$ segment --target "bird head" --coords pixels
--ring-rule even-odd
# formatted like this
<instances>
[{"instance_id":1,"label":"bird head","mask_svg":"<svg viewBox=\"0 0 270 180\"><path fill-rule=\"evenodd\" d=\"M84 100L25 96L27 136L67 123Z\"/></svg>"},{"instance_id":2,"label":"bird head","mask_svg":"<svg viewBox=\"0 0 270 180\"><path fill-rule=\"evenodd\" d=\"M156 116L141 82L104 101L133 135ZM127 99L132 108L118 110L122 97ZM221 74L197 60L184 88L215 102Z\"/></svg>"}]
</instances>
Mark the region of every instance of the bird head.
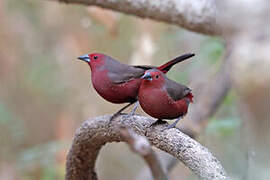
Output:
<instances>
[{"instance_id":1,"label":"bird head","mask_svg":"<svg viewBox=\"0 0 270 180\"><path fill-rule=\"evenodd\" d=\"M164 72L163 74L160 70L156 69L152 69L145 71L144 75L140 78L143 79L143 82L148 84L155 85L159 85L163 84L164 80Z\"/></svg>"},{"instance_id":2,"label":"bird head","mask_svg":"<svg viewBox=\"0 0 270 180\"><path fill-rule=\"evenodd\" d=\"M78 57L78 59L86 62L91 68L92 69L102 65L103 64L104 64L106 56L106 55L99 53L93 53L91 54L86 54Z\"/></svg>"}]
</instances>

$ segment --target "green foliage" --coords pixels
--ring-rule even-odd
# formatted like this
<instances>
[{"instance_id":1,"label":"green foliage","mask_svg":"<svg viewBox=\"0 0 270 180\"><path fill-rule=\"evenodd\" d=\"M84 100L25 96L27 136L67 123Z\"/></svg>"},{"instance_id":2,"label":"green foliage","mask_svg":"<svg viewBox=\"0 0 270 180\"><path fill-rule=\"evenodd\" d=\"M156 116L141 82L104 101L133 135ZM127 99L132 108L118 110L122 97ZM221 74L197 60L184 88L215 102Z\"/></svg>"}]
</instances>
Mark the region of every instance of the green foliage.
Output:
<instances>
[{"instance_id":1,"label":"green foliage","mask_svg":"<svg viewBox=\"0 0 270 180\"><path fill-rule=\"evenodd\" d=\"M169 71L167 74L168 77L174 80L183 84L187 84L188 82L188 78L189 72L188 74L188 69L184 69L180 71Z\"/></svg>"},{"instance_id":2,"label":"green foliage","mask_svg":"<svg viewBox=\"0 0 270 180\"><path fill-rule=\"evenodd\" d=\"M25 72L25 80L24 78L25 84L29 87L28 89L35 93L39 93L46 97L46 98L50 98L50 100L57 101L63 100L66 94L65 87L63 86L59 86L59 82L61 79L57 76L59 76L59 72L60 70L57 63L49 61L48 62L49 57L45 56L41 56L40 58L32 61L33 62L27 65L31 67L30 70Z\"/></svg>"},{"instance_id":3,"label":"green foliage","mask_svg":"<svg viewBox=\"0 0 270 180\"><path fill-rule=\"evenodd\" d=\"M0 100L0 139L1 145L0 152L1 154L5 153L9 154L9 153L13 152L13 150L23 142L24 138L24 127L22 123L18 117L2 102ZM12 142L11 146L8 145Z\"/></svg>"},{"instance_id":4,"label":"green foliage","mask_svg":"<svg viewBox=\"0 0 270 180\"><path fill-rule=\"evenodd\" d=\"M13 114L12 113L3 103L3 102L0 101L0 114L1 118L0 119L0 123L1 125L5 125L12 121L14 118Z\"/></svg>"},{"instance_id":5,"label":"green foliage","mask_svg":"<svg viewBox=\"0 0 270 180\"><path fill-rule=\"evenodd\" d=\"M69 147L69 143L61 141L53 141L38 145L37 145L33 147L23 150L18 157L17 164L17 168L21 171L30 171L37 167L41 168L42 172L41 177L42 180L48 180L63 179L64 172L63 171L63 167L61 168L57 161L57 156L59 152Z\"/></svg>"},{"instance_id":6,"label":"green foliage","mask_svg":"<svg viewBox=\"0 0 270 180\"><path fill-rule=\"evenodd\" d=\"M217 63L221 56L224 50L224 45L221 39L219 38L211 37L207 37L202 43L200 47L200 52L197 57L204 60L202 63L206 64L205 63L213 65L213 64Z\"/></svg>"},{"instance_id":7,"label":"green foliage","mask_svg":"<svg viewBox=\"0 0 270 180\"><path fill-rule=\"evenodd\" d=\"M181 68L181 71L170 71L167 75L178 82L184 83L188 83L188 78L190 73L191 74L194 69L199 68L203 68L207 69L210 67L216 66L216 69L220 68L218 67L221 61L221 56L224 50L224 45L221 39L217 38L209 37L205 37L200 47L199 52L193 59L192 63L191 63L187 66L183 68ZM177 34L181 37L181 32Z\"/></svg>"},{"instance_id":8,"label":"green foliage","mask_svg":"<svg viewBox=\"0 0 270 180\"><path fill-rule=\"evenodd\" d=\"M232 135L237 131L239 130L241 123L241 121L237 113L236 109L236 97L237 99L235 92L231 90L228 93L214 117L211 119L207 127L206 132L210 134L214 134L220 137L226 137L230 135Z\"/></svg>"},{"instance_id":9,"label":"green foliage","mask_svg":"<svg viewBox=\"0 0 270 180\"><path fill-rule=\"evenodd\" d=\"M42 180L52 180L56 179L57 175L57 173L55 167L46 167L48 168L44 168L43 173L41 179Z\"/></svg>"},{"instance_id":10,"label":"green foliage","mask_svg":"<svg viewBox=\"0 0 270 180\"><path fill-rule=\"evenodd\" d=\"M208 125L206 129L206 133L207 133L210 135L217 135L221 137L225 137L231 135L240 128L240 119L237 117L232 117L228 118L220 119L212 118Z\"/></svg>"},{"instance_id":11,"label":"green foliage","mask_svg":"<svg viewBox=\"0 0 270 180\"><path fill-rule=\"evenodd\" d=\"M9 11L16 12L20 10L22 13L23 11L24 16L29 19L33 26L36 26L34 27L38 28L40 24L40 16L38 16L40 9L40 3L39 3L35 1L25 1L9 0L7 4L7 8ZM20 17L23 18L25 17Z\"/></svg>"},{"instance_id":12,"label":"green foliage","mask_svg":"<svg viewBox=\"0 0 270 180\"><path fill-rule=\"evenodd\" d=\"M21 168L27 168L28 165L29 167L33 165L33 163L37 163L40 164L45 167L50 167L52 163L53 164L54 164L56 160L55 158L56 154L57 153L61 150L62 150L68 147L69 144L65 142L59 141L53 141L38 145L37 145L33 147L23 150L20 154L18 159L18 163Z\"/></svg>"}]
</instances>

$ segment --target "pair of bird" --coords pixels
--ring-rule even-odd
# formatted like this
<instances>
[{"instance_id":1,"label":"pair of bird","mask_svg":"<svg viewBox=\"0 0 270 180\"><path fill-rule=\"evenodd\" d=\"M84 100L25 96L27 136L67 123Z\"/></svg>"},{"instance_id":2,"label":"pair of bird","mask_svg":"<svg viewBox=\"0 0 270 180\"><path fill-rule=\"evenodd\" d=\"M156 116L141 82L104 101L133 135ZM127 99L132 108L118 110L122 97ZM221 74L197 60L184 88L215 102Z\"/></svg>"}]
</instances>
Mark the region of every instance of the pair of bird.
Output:
<instances>
[{"instance_id":1,"label":"pair of bird","mask_svg":"<svg viewBox=\"0 0 270 180\"><path fill-rule=\"evenodd\" d=\"M129 103L112 116L112 119L118 115L128 107L135 103L136 103L130 115L133 115L138 105L138 101L144 111L151 116L158 119L158 120L150 126L162 122L162 119L173 119L177 118L177 120L165 129L173 128L183 116L187 113L189 105L192 101L193 96L189 88L167 78L165 74L176 64L194 56L194 54L184 54L158 67L144 65L134 66L124 64L106 55L98 53L81 55L78 59L85 61L91 67L91 77L93 86L100 96L109 102L118 104L125 103Z\"/></svg>"}]
</instances>

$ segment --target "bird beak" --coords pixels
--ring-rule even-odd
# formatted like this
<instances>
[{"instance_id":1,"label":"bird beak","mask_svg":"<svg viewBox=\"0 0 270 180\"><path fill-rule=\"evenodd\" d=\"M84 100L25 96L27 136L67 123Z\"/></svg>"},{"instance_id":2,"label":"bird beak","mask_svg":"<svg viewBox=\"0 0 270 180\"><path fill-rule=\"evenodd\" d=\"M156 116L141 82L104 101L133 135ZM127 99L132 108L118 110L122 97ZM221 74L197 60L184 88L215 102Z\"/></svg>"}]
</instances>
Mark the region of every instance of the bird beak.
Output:
<instances>
[{"instance_id":1,"label":"bird beak","mask_svg":"<svg viewBox=\"0 0 270 180\"><path fill-rule=\"evenodd\" d=\"M88 54L86 54L84 55L80 56L77 58L88 63L90 62L90 58Z\"/></svg>"},{"instance_id":2,"label":"bird beak","mask_svg":"<svg viewBox=\"0 0 270 180\"><path fill-rule=\"evenodd\" d=\"M150 73L148 72L146 73L140 78L143 79L147 80L152 81L152 77Z\"/></svg>"}]
</instances>

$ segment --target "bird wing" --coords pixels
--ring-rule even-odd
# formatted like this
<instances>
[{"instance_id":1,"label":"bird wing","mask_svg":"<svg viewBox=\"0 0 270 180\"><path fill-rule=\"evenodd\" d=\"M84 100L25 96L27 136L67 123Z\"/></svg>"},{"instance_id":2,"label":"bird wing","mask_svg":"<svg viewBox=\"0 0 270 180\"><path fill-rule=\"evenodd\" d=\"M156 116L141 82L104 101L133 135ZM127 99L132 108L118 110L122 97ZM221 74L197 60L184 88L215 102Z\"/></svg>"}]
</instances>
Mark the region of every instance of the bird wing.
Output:
<instances>
[{"instance_id":1,"label":"bird wing","mask_svg":"<svg viewBox=\"0 0 270 180\"><path fill-rule=\"evenodd\" d=\"M191 89L184 85L177 83L176 82L169 79L165 77L165 82L164 86L169 96L175 101L177 101L185 97L190 93L191 93Z\"/></svg>"},{"instance_id":2,"label":"bird wing","mask_svg":"<svg viewBox=\"0 0 270 180\"><path fill-rule=\"evenodd\" d=\"M145 70L137 68L135 68L131 66L124 69L119 68L117 72L113 72L113 71L108 72L108 75L110 79L114 84L118 84L127 82L131 80L139 78L144 74Z\"/></svg>"},{"instance_id":3,"label":"bird wing","mask_svg":"<svg viewBox=\"0 0 270 180\"><path fill-rule=\"evenodd\" d=\"M170 68L176 64L185 60L195 55L193 54L188 53L190 54L185 54L174 59L158 67L154 66L146 65L140 65L132 66L124 64L121 63L117 61L110 57L107 57L106 62L106 67L109 71L108 70L108 75L111 81L116 84L127 82L133 79L135 79L139 78L143 75L146 70L153 69L158 69L164 73L167 73L170 69Z\"/></svg>"},{"instance_id":4,"label":"bird wing","mask_svg":"<svg viewBox=\"0 0 270 180\"><path fill-rule=\"evenodd\" d=\"M137 65L132 67L143 69L146 70L158 68L156 66L144 65Z\"/></svg>"},{"instance_id":5,"label":"bird wing","mask_svg":"<svg viewBox=\"0 0 270 180\"><path fill-rule=\"evenodd\" d=\"M108 75L112 83L117 84L124 83L134 79L140 78L148 68L147 66L132 66L125 64L123 64L111 58L106 60L106 69L108 69ZM150 67L149 65L149 69L151 69Z\"/></svg>"}]
</instances>

